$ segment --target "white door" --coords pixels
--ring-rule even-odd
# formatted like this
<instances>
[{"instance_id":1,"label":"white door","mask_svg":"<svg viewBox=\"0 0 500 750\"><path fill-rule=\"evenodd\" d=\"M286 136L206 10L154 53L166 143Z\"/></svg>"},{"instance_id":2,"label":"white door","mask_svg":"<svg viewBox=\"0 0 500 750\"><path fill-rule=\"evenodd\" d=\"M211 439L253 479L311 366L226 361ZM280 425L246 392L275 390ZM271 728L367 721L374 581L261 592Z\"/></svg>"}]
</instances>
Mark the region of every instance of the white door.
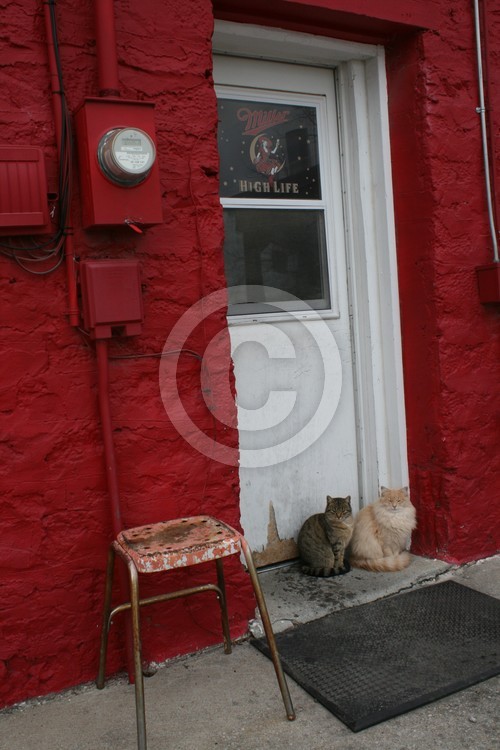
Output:
<instances>
[{"instance_id":1,"label":"white door","mask_svg":"<svg viewBox=\"0 0 500 750\"><path fill-rule=\"evenodd\" d=\"M219 110L219 140L221 195L225 224L225 262L229 291L229 324L236 383L241 456L240 464L241 514L243 529L260 565L295 556L294 540L306 516L324 509L327 494L351 497L354 512L359 505L357 432L353 369L353 351L348 300L343 195L334 74L333 70L265 61L216 56L214 70Z\"/></svg>"}]
</instances>

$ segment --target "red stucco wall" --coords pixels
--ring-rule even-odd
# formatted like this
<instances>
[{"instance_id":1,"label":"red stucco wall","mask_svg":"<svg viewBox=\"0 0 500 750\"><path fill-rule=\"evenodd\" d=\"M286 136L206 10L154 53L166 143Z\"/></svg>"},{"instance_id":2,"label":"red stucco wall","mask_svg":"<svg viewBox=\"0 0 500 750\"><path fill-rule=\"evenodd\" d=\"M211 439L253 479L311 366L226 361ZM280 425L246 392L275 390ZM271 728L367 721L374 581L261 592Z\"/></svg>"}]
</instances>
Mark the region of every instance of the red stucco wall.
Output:
<instances>
[{"instance_id":1,"label":"red stucco wall","mask_svg":"<svg viewBox=\"0 0 500 750\"><path fill-rule=\"evenodd\" d=\"M418 2L315 0L271 3L214 1L216 16L386 44L387 56L411 491L420 518L413 551L460 562L493 554L500 549L498 438L498 310L481 306L477 295L474 268L491 260L482 172L471 8L467 0ZM1 300L4 352L2 359L2 510L0 521L0 703L11 703L95 678L106 550L111 534L97 402L94 350L66 322L66 283L63 268L48 276L31 277L10 261L0 256ZM222 226L217 194L216 112L211 76L212 3L207 0L143 0L140 4L119 0L115 4L122 96L155 100L164 221L139 238L131 232L84 232L79 225L78 187L75 198L75 244L79 257L138 257L142 263L145 329L140 337L112 343L112 353L160 352L174 323L198 298L223 285ZM132 525L206 510L238 525L238 470L207 460L187 445L168 421L159 392L157 359L112 360L110 389L125 524ZM5 6L2 21L3 143L43 145L52 191L55 186L56 162L42 4L18 0ZM178 601L144 612L145 657L158 660L220 641L218 612L203 598ZM69 106L73 112L85 97L97 93L92 0L69 0L57 7ZM210 434L212 421L201 397L198 361L182 359L178 382L193 419ZM253 607L247 580L235 560L227 584L233 635L243 632ZM188 345L201 353L215 331L221 330L221 372L229 368L229 348L223 310L195 331ZM500 18L490 7L490 50L494 103L500 102ZM124 667L123 641L114 627L109 669ZM206 579L207 570L167 579L167 586ZM216 407L234 415L231 399L216 388ZM223 436L229 445L237 445L236 431L228 427Z\"/></svg>"},{"instance_id":2,"label":"red stucco wall","mask_svg":"<svg viewBox=\"0 0 500 750\"><path fill-rule=\"evenodd\" d=\"M413 541L413 551L458 563L494 554L500 548L499 463L497 446L499 430L499 306L489 307L479 303L475 267L493 261L486 206L479 120L473 21L469 3L457 3L452 10L444 4L438 32L428 32L388 46L389 98L400 291L411 495L418 507L418 528ZM496 46L491 48L489 59L493 113L493 135L498 138L499 77L493 73L497 65L500 40L498 23L495 28ZM489 7L490 30L495 16Z\"/></svg>"},{"instance_id":3,"label":"red stucco wall","mask_svg":"<svg viewBox=\"0 0 500 750\"><path fill-rule=\"evenodd\" d=\"M0 703L9 703L93 679L96 674L106 552L111 530L98 408L95 353L81 335L67 324L65 269L45 277L30 276L9 260L0 257L3 356L1 362L2 407L0 573ZM225 285L221 250L222 226L218 200L215 94L210 80L212 13L210 0L164 1L143 0L139 3L115 2L122 97L155 100L164 221L140 237L132 231L81 231L77 180L74 215L76 252L79 257L138 257L141 263L145 323L142 336L111 343L111 354L161 352L174 324L186 309L204 295ZM232 524L239 525L237 469L213 462L191 448L177 433L165 413L159 390L159 359L130 359L111 362L110 390L124 523L128 526L202 512L212 513ZM52 190L56 173L55 146L42 3L20 0L3 7L2 23L8 31L2 42L2 143L42 145L45 149ZM145 658L159 660L221 641L220 616L212 593L150 608L143 617ZM62 60L70 109L74 111L86 96L97 94L93 1L57 3ZM200 363L194 358L182 357L179 366L179 384L186 407L195 422L211 436L212 420L200 391ZM232 634L242 635L254 606L247 580L235 558L228 562L227 582ZM190 337L189 348L201 353L217 330L226 331L223 309ZM177 588L215 578L201 565L187 575L172 574L163 585ZM113 672L124 665L123 644L117 620L108 667ZM215 407L235 416L230 394L213 382ZM238 445L235 430L219 427L217 435L231 445ZM220 345L227 380L229 349L227 331Z\"/></svg>"}]
</instances>

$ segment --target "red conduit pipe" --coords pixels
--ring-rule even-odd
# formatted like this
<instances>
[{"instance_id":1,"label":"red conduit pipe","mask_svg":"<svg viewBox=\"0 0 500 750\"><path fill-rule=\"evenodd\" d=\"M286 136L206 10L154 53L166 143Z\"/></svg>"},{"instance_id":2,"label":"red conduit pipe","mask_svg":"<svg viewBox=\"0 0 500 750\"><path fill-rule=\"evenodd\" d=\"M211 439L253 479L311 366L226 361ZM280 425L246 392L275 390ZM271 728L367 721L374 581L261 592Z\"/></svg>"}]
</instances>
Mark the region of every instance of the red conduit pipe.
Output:
<instances>
[{"instance_id":1,"label":"red conduit pipe","mask_svg":"<svg viewBox=\"0 0 500 750\"><path fill-rule=\"evenodd\" d=\"M107 340L97 339L96 344L96 351L98 371L99 395L99 403L104 446L107 480L111 503L113 533L115 537L123 528L121 517L118 477L112 429L112 423L109 399L109 375L108 344ZM119 87L113 0L95 0L95 17L99 94L103 96L119 96Z\"/></svg>"},{"instance_id":2,"label":"red conduit pipe","mask_svg":"<svg viewBox=\"0 0 500 750\"><path fill-rule=\"evenodd\" d=\"M107 480L111 503L112 525L115 538L123 528L121 517L119 488L118 483L118 475L114 445L111 414L109 398L109 376L108 343L106 339L96 339L96 348L98 375L98 382L99 404L104 447L104 452Z\"/></svg>"},{"instance_id":3,"label":"red conduit pipe","mask_svg":"<svg viewBox=\"0 0 500 750\"><path fill-rule=\"evenodd\" d=\"M114 0L95 0L95 26L97 54L99 96L103 96L120 97L119 85L117 51L114 12Z\"/></svg>"},{"instance_id":4,"label":"red conduit pipe","mask_svg":"<svg viewBox=\"0 0 500 750\"><path fill-rule=\"evenodd\" d=\"M99 401L106 462L106 471L111 503L113 529L115 537L123 528L121 518L117 468L114 447L111 414L109 400L109 375L108 344L107 340L96 340L96 346L99 386ZM99 96L120 96L119 88L117 50L114 15L114 0L95 0L94 6L95 12L95 25L97 56Z\"/></svg>"},{"instance_id":5,"label":"red conduit pipe","mask_svg":"<svg viewBox=\"0 0 500 750\"><path fill-rule=\"evenodd\" d=\"M121 514L118 475L113 436L111 412L109 397L109 365L107 340L97 339L96 344L96 354L97 358L99 403L108 489L110 498L113 534L115 538L123 528ZM104 97L120 97L119 85L116 35L115 29L113 0L95 0L95 30L96 38L99 96ZM125 625L127 666L129 682L134 684L134 659L131 615L127 612ZM120 565L118 572L121 595L123 602L128 600L129 585L125 569Z\"/></svg>"},{"instance_id":6,"label":"red conduit pipe","mask_svg":"<svg viewBox=\"0 0 500 750\"><path fill-rule=\"evenodd\" d=\"M61 141L62 137L61 126L62 118L61 95L59 89L59 81L54 50L54 43L50 11L49 5L45 2L44 9L51 87L54 116L54 123L59 159L61 158ZM73 237L69 228L65 226L66 235L64 243L68 296L68 314L70 326L79 327L80 320L77 295L76 272ZM70 198L69 214L71 218L71 200Z\"/></svg>"},{"instance_id":7,"label":"red conduit pipe","mask_svg":"<svg viewBox=\"0 0 500 750\"><path fill-rule=\"evenodd\" d=\"M111 502L111 509L113 533L115 538L123 528L121 514L118 475L114 445L111 412L109 397L109 374L108 341L104 339L97 339L95 343L97 360L99 405L104 447L104 455L108 488ZM126 649L128 674L130 683L134 683L134 665L132 627L129 613L126 617ZM121 565L118 570L119 583L122 600L127 602L129 586L125 568Z\"/></svg>"},{"instance_id":8,"label":"red conduit pipe","mask_svg":"<svg viewBox=\"0 0 500 750\"><path fill-rule=\"evenodd\" d=\"M109 398L109 373L108 344L107 340L96 340L96 349L98 370L99 400L108 486L110 496L113 530L115 538L123 528L121 516L117 466L115 454ZM114 13L114 0L95 0L95 25L97 56L99 97L120 97L118 70L117 48ZM134 661L132 627L130 612L126 616L126 651L129 682L134 683ZM125 569L121 565L118 571L120 588L123 601L129 600L129 585Z\"/></svg>"}]
</instances>

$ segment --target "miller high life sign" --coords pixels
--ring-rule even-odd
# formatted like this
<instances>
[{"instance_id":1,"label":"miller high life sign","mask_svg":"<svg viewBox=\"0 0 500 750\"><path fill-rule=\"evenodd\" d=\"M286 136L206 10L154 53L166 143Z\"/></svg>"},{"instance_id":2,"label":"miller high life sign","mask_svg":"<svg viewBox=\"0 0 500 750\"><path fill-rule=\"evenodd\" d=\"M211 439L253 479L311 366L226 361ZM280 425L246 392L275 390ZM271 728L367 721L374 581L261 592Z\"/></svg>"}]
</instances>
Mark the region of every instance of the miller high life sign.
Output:
<instances>
[{"instance_id":1,"label":"miller high life sign","mask_svg":"<svg viewBox=\"0 0 500 750\"><path fill-rule=\"evenodd\" d=\"M221 197L270 199L283 198L306 200L317 200L321 198L318 152L316 108L287 104L219 98L219 150L221 159L220 190Z\"/></svg>"}]
</instances>

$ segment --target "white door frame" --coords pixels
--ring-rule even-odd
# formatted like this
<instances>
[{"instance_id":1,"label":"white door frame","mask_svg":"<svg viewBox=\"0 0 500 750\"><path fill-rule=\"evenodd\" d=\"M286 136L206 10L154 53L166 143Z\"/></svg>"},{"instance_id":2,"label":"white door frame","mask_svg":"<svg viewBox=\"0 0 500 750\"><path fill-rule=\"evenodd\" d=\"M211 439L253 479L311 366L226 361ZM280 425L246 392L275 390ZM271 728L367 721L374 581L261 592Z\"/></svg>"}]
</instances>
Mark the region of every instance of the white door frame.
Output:
<instances>
[{"instance_id":1,"label":"white door frame","mask_svg":"<svg viewBox=\"0 0 500 750\"><path fill-rule=\"evenodd\" d=\"M380 485L397 487L408 484L408 474L396 252L384 49L380 46L353 43L300 33L216 20L213 42L213 53L325 67L335 70L338 90L338 114L342 159L348 281L355 368L360 504L364 505L376 499Z\"/></svg>"}]
</instances>

